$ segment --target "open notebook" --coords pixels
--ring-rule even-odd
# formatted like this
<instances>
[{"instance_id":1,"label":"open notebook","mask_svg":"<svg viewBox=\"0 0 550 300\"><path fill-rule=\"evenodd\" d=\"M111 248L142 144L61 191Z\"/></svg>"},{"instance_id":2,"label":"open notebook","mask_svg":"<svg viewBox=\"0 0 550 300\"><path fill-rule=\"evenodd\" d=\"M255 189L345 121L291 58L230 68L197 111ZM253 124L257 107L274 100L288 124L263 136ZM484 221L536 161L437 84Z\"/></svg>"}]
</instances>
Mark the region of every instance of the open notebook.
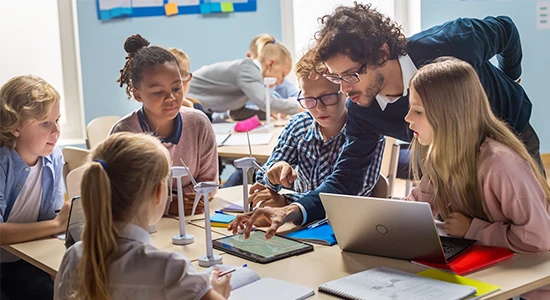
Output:
<instances>
[{"instance_id":1,"label":"open notebook","mask_svg":"<svg viewBox=\"0 0 550 300\"><path fill-rule=\"evenodd\" d=\"M259 299L266 300L277 300L281 299L290 300L299 300L308 298L314 295L315 293L313 289L276 279L270 278L265 278L261 279L258 274L249 268L243 268L232 273L232 277L230 282L232 290L229 300L255 300ZM218 265L217 267L221 272L235 268L237 266L225 265Z\"/></svg>"},{"instance_id":2,"label":"open notebook","mask_svg":"<svg viewBox=\"0 0 550 300\"><path fill-rule=\"evenodd\" d=\"M402 299L413 300L454 300L463 299L476 293L476 289L472 287L455 284L424 277L414 274L383 267L377 267L332 281L324 284L319 287L319 291L337 296L346 299L360 300L365 299L390 300Z\"/></svg>"}]
</instances>

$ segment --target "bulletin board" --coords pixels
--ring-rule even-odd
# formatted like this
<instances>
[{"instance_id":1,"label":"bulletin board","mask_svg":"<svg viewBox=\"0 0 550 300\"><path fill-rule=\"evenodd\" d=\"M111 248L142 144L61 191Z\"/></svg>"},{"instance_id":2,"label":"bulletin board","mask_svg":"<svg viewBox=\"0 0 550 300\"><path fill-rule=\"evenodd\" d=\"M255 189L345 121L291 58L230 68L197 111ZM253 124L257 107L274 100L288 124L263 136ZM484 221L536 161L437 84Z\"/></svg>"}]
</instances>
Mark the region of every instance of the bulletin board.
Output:
<instances>
[{"instance_id":1,"label":"bulletin board","mask_svg":"<svg viewBox=\"0 0 550 300\"><path fill-rule=\"evenodd\" d=\"M97 11L98 19L103 21L118 18L127 18L157 16L171 16L185 14L205 14L226 13L239 12L256 11L257 7L257 0L96 0Z\"/></svg>"}]
</instances>

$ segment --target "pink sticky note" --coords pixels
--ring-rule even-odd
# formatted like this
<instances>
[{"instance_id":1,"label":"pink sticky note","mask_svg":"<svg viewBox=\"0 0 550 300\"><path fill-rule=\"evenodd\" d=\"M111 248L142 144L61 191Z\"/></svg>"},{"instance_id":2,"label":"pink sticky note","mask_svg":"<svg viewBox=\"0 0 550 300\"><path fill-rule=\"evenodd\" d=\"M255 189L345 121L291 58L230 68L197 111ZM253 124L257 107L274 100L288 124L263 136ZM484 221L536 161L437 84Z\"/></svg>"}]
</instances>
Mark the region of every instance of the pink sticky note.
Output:
<instances>
[{"instance_id":1,"label":"pink sticky note","mask_svg":"<svg viewBox=\"0 0 550 300\"><path fill-rule=\"evenodd\" d=\"M260 126L261 126L261 124L260 120L256 114L255 116L254 116L250 118L239 122L235 125L234 130L237 132L245 132L250 131Z\"/></svg>"}]
</instances>

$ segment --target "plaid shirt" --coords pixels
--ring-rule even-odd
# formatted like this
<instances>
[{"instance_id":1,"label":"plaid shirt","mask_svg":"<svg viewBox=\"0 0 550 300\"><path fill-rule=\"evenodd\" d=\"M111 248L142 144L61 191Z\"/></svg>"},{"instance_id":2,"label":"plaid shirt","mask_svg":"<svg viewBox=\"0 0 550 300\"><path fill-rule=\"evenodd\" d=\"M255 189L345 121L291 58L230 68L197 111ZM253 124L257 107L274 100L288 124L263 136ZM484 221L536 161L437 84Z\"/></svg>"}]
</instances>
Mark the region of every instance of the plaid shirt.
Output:
<instances>
[{"instance_id":1,"label":"plaid shirt","mask_svg":"<svg viewBox=\"0 0 550 300\"><path fill-rule=\"evenodd\" d=\"M308 192L317 188L333 171L345 141L345 125L339 133L328 140L324 141L320 130L320 126L308 112L303 112L292 117L278 138L278 143L264 167L267 171L272 165L283 160L296 169L297 175L293 189L298 194L286 195L287 200L291 202L296 201ZM358 195L365 196L369 195L379 176L385 141L384 136L378 143L373 158L373 162L369 167L365 176L363 188ZM260 170L257 174L257 181L275 191L279 191L282 186L270 184L267 175Z\"/></svg>"}]
</instances>

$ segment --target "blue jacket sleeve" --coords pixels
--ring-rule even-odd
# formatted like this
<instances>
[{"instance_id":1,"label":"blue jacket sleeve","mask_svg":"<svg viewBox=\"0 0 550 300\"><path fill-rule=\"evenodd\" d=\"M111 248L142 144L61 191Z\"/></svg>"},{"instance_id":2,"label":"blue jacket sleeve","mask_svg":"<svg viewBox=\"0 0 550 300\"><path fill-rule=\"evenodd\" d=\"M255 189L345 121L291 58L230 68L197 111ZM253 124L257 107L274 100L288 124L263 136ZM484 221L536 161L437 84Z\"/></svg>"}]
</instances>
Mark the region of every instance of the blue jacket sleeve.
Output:
<instances>
[{"instance_id":1,"label":"blue jacket sleeve","mask_svg":"<svg viewBox=\"0 0 550 300\"><path fill-rule=\"evenodd\" d=\"M520 37L518 29L510 18L505 16L499 16L497 17L487 17L483 19L461 18L455 20L429 29L411 37L408 42L434 45L437 48L438 56L452 56L468 62L474 66L479 66L485 63L493 57L497 56L499 67L507 76L514 80L518 79L521 75L521 67L522 53Z\"/></svg>"},{"instance_id":2,"label":"blue jacket sleeve","mask_svg":"<svg viewBox=\"0 0 550 300\"><path fill-rule=\"evenodd\" d=\"M371 125L359 116L360 112L353 109L348 109L348 116L346 126L346 142L333 172L324 183L320 185L317 189L300 198L297 202L303 206L307 213L305 224L325 217L325 212L318 193L330 193L339 194L356 195L363 189L366 174L371 164L379 142L382 136L369 129ZM371 181L371 185L375 184L379 174L376 174Z\"/></svg>"}]
</instances>

